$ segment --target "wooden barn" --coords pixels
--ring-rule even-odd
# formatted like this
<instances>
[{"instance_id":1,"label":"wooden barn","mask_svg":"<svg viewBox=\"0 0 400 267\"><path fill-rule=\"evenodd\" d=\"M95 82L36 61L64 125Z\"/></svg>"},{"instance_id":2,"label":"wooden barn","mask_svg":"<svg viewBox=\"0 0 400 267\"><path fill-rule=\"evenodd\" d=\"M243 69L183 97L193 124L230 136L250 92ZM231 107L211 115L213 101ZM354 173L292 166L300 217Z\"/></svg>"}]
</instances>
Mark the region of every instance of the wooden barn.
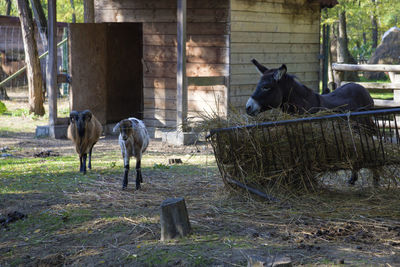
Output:
<instances>
[{"instance_id":1,"label":"wooden barn","mask_svg":"<svg viewBox=\"0 0 400 267\"><path fill-rule=\"evenodd\" d=\"M136 116L143 119L154 137L160 137L163 131L176 128L200 117L200 113L215 112L225 114L232 109L244 110L247 99L255 88L259 75L250 61L254 57L268 67L276 67L285 62L290 73L294 74L307 86L317 89L319 84L320 58L320 20L321 8L335 5L337 0L123 0L94 0L95 24L83 25L70 25L70 33L72 89L75 94L71 99L71 106L78 109L87 105L99 114L103 124L110 124L127 115ZM81 73L95 70L103 75L96 76L101 78L94 81ZM90 64L74 68L77 62ZM100 60L95 59L98 54L107 55ZM88 96L82 98L83 92L93 92ZM86 38L92 34L94 39Z\"/></svg>"}]
</instances>

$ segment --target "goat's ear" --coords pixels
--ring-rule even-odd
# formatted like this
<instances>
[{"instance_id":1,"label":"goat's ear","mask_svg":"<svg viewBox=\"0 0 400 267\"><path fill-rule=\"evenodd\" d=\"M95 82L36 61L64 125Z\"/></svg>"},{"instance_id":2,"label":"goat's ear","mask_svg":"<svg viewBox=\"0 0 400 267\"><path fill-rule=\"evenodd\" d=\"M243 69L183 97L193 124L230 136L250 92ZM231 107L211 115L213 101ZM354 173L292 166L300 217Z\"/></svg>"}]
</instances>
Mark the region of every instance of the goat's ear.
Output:
<instances>
[{"instance_id":1,"label":"goat's ear","mask_svg":"<svg viewBox=\"0 0 400 267\"><path fill-rule=\"evenodd\" d=\"M287 70L287 68L285 64L282 64L282 66L274 72L273 76L276 81L278 81L286 74Z\"/></svg>"},{"instance_id":2,"label":"goat's ear","mask_svg":"<svg viewBox=\"0 0 400 267\"><path fill-rule=\"evenodd\" d=\"M257 61L256 59L252 59L251 61L256 67L260 74L263 75L268 69Z\"/></svg>"},{"instance_id":3,"label":"goat's ear","mask_svg":"<svg viewBox=\"0 0 400 267\"><path fill-rule=\"evenodd\" d=\"M120 126L120 122L119 122L114 126L113 131L113 132L117 132Z\"/></svg>"}]
</instances>

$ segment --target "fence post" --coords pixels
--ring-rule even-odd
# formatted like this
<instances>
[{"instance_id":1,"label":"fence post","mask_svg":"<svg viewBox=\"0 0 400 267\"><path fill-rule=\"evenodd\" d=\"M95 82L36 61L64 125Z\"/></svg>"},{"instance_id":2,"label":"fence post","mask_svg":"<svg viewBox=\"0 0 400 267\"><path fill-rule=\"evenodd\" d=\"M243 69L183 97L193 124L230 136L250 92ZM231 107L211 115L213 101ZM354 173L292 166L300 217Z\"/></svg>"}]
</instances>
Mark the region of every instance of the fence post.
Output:
<instances>
[{"instance_id":1,"label":"fence post","mask_svg":"<svg viewBox=\"0 0 400 267\"><path fill-rule=\"evenodd\" d=\"M398 90L393 90L393 99L396 103L400 103L400 89ZM396 83L400 83L400 74L398 73L396 73L392 72L392 77L391 82Z\"/></svg>"},{"instance_id":2,"label":"fence post","mask_svg":"<svg viewBox=\"0 0 400 267\"><path fill-rule=\"evenodd\" d=\"M65 73L68 73L68 42L65 42L62 47L62 66L63 70L61 70ZM67 83L63 83L63 95L67 95L69 90L69 84ZM69 38L68 37L68 31L66 26L63 31L63 39Z\"/></svg>"}]
</instances>

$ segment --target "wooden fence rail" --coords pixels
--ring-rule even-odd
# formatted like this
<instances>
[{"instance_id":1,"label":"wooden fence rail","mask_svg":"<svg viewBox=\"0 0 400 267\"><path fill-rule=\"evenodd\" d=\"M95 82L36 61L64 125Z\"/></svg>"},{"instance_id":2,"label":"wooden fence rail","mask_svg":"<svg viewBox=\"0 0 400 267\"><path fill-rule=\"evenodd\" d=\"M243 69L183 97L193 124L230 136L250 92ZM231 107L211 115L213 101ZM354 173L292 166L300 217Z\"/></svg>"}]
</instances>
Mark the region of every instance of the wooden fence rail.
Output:
<instances>
[{"instance_id":1,"label":"wooden fence rail","mask_svg":"<svg viewBox=\"0 0 400 267\"><path fill-rule=\"evenodd\" d=\"M389 76L391 80L391 83L383 83L369 82L357 83L368 89L389 90L393 90L393 100L388 100L374 99L375 106L380 107L391 107L400 106L400 65L371 64L357 64L359 65L351 64L345 64L333 63L332 66L333 71L337 72L348 71L356 71L379 72L389 72ZM335 81L339 86L344 84L349 83L348 81Z\"/></svg>"}]
</instances>

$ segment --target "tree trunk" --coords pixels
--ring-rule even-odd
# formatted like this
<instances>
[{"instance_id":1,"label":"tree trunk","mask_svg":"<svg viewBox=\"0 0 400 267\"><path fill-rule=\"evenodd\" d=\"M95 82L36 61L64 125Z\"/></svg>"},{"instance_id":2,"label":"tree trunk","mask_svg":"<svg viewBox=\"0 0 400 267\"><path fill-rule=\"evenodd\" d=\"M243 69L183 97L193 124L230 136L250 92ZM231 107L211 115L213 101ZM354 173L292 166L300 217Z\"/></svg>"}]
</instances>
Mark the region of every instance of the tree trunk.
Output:
<instances>
[{"instance_id":1,"label":"tree trunk","mask_svg":"<svg viewBox=\"0 0 400 267\"><path fill-rule=\"evenodd\" d=\"M3 100L8 100L10 99L8 95L5 87L0 87L0 99ZM7 4L6 7L6 15L10 17L12 4L11 0L6 0ZM0 72L0 77L4 76L2 75L4 74Z\"/></svg>"},{"instance_id":2,"label":"tree trunk","mask_svg":"<svg viewBox=\"0 0 400 267\"><path fill-rule=\"evenodd\" d=\"M42 6L40 0L30 0L31 4L33 10L36 23L36 24L38 27L41 38L44 43L42 44L46 45L47 43L48 36L47 29L47 20Z\"/></svg>"},{"instance_id":3,"label":"tree trunk","mask_svg":"<svg viewBox=\"0 0 400 267\"><path fill-rule=\"evenodd\" d=\"M347 46L348 42L347 38L346 19L346 15L345 11L341 11L339 15L338 35L337 52L337 62L340 63L348 63L347 52Z\"/></svg>"},{"instance_id":4,"label":"tree trunk","mask_svg":"<svg viewBox=\"0 0 400 267\"><path fill-rule=\"evenodd\" d=\"M45 114L43 103L44 103L44 98L42 92L42 76L41 71L36 42L35 40L33 22L31 11L29 5L28 0L17 0L17 3L21 25L21 28L23 39L25 55L25 60L27 68L27 75L29 91L29 98L30 112L41 116Z\"/></svg>"},{"instance_id":5,"label":"tree trunk","mask_svg":"<svg viewBox=\"0 0 400 267\"><path fill-rule=\"evenodd\" d=\"M94 0L85 0L83 1L84 7L84 22L87 23L93 23L95 22L94 17Z\"/></svg>"},{"instance_id":6,"label":"tree trunk","mask_svg":"<svg viewBox=\"0 0 400 267\"><path fill-rule=\"evenodd\" d=\"M39 30L39 34L42 41L42 43L44 50L47 50L48 44L48 31L47 20L41 3L40 0L30 0L33 11L36 24ZM45 94L46 90L46 84L45 80L46 80L45 74L46 68L46 57L40 61L42 74L43 89L42 90L43 94Z\"/></svg>"},{"instance_id":7,"label":"tree trunk","mask_svg":"<svg viewBox=\"0 0 400 267\"><path fill-rule=\"evenodd\" d=\"M72 23L76 23L76 13L74 4L74 0L70 0L71 7L72 11Z\"/></svg>"},{"instance_id":8,"label":"tree trunk","mask_svg":"<svg viewBox=\"0 0 400 267\"><path fill-rule=\"evenodd\" d=\"M7 4L6 9L6 15L9 16L10 16L11 12L12 3L11 0L6 0Z\"/></svg>"},{"instance_id":9,"label":"tree trunk","mask_svg":"<svg viewBox=\"0 0 400 267\"><path fill-rule=\"evenodd\" d=\"M378 27L377 18L375 12L375 8L374 8L371 15L372 33L372 48L376 49L378 44ZM372 0L373 5L376 7L375 4L376 6L375 0Z\"/></svg>"},{"instance_id":10,"label":"tree trunk","mask_svg":"<svg viewBox=\"0 0 400 267\"><path fill-rule=\"evenodd\" d=\"M181 237L185 236L191 232L191 228L186 207L185 202L183 198L171 198L162 202L161 207L161 214L160 218L161 230L161 241L169 240L174 238L178 236Z\"/></svg>"},{"instance_id":11,"label":"tree trunk","mask_svg":"<svg viewBox=\"0 0 400 267\"><path fill-rule=\"evenodd\" d=\"M339 14L338 36L337 43L337 63L342 63L357 64L356 60L352 57L348 49L347 25L346 20L346 12L342 10ZM340 86L340 82L345 80L348 81L358 81L358 76L356 72L349 72L345 73L341 71L338 75L336 82L337 86Z\"/></svg>"},{"instance_id":12,"label":"tree trunk","mask_svg":"<svg viewBox=\"0 0 400 267\"><path fill-rule=\"evenodd\" d=\"M338 73L333 71L332 68L332 63L336 63L337 61L337 35L338 29L337 24L333 24L331 29L330 36L330 46L329 55L328 74L328 85L329 83L333 83L339 78L337 77L336 77Z\"/></svg>"}]
</instances>

